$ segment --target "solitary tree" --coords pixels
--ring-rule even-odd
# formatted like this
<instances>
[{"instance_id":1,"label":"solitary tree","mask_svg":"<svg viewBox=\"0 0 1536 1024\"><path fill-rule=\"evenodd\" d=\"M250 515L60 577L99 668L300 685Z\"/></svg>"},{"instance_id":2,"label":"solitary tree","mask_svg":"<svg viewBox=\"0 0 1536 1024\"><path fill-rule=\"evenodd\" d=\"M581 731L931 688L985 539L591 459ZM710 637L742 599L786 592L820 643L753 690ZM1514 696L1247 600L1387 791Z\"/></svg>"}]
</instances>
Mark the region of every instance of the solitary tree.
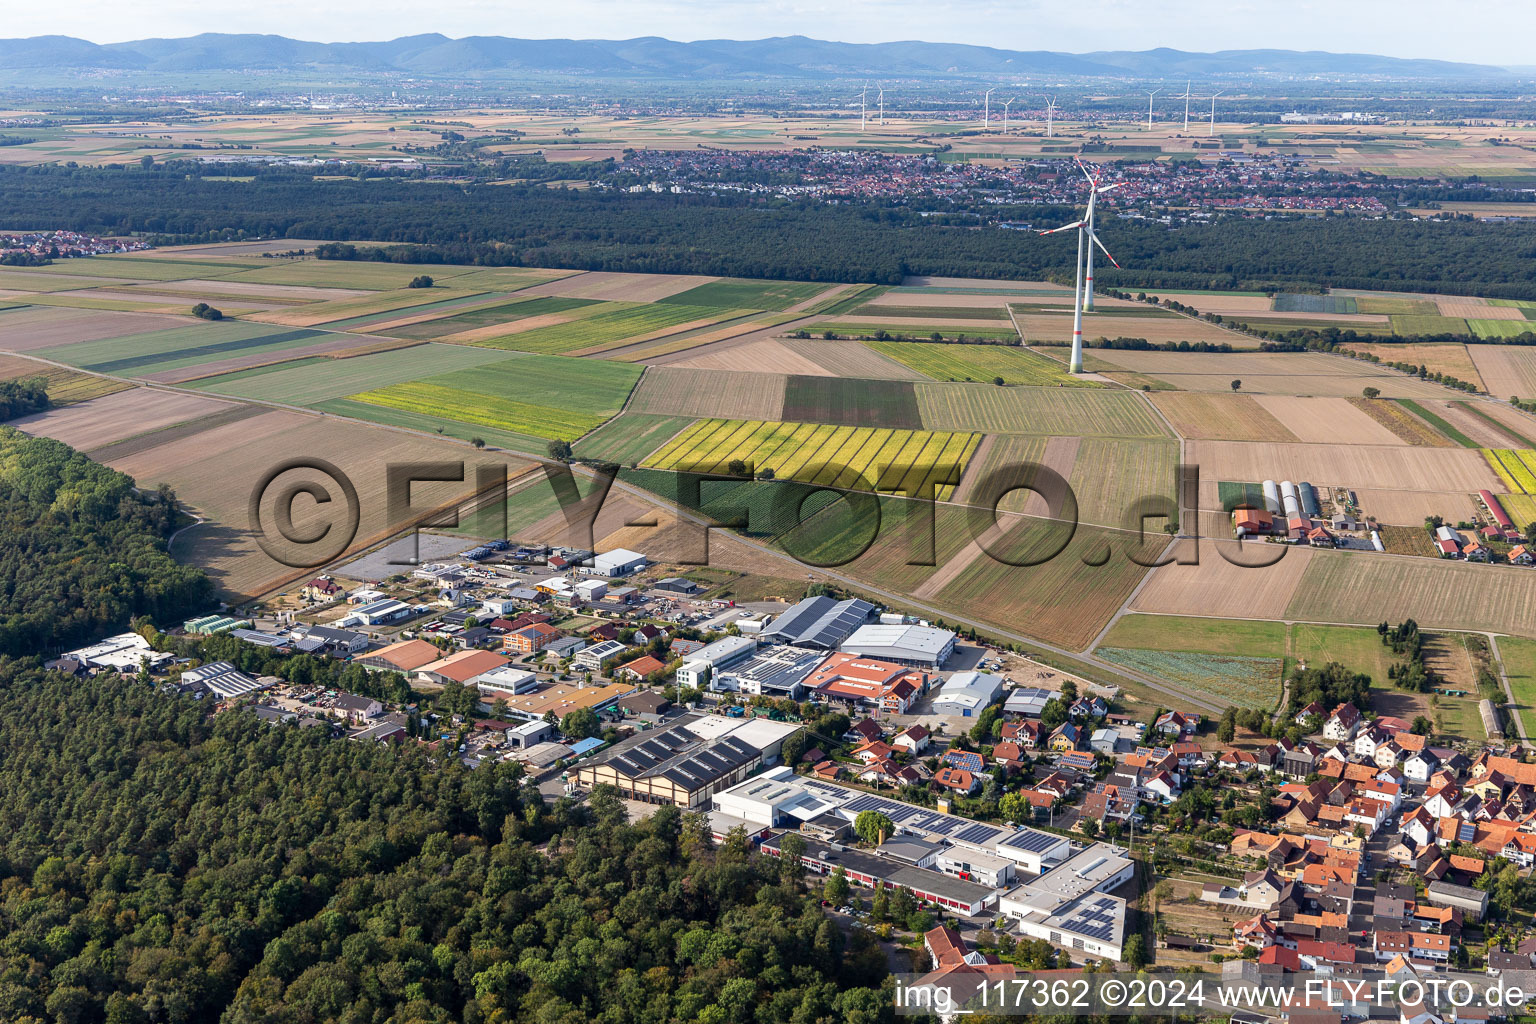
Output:
<instances>
[{"instance_id":1,"label":"solitary tree","mask_svg":"<svg viewBox=\"0 0 1536 1024\"><path fill-rule=\"evenodd\" d=\"M408 287L414 289L431 288L435 285L432 277L427 275L418 275L409 282Z\"/></svg>"},{"instance_id":2,"label":"solitary tree","mask_svg":"<svg viewBox=\"0 0 1536 1024\"><path fill-rule=\"evenodd\" d=\"M1375 399L1379 397L1381 393L1379 388L1369 386L1362 389L1363 398L1370 399Z\"/></svg>"},{"instance_id":3,"label":"solitary tree","mask_svg":"<svg viewBox=\"0 0 1536 1024\"><path fill-rule=\"evenodd\" d=\"M1230 384L1231 390L1236 391L1240 390L1242 383L1240 379L1233 379Z\"/></svg>"},{"instance_id":4,"label":"solitary tree","mask_svg":"<svg viewBox=\"0 0 1536 1024\"><path fill-rule=\"evenodd\" d=\"M571 444L567 441L559 440L549 442L547 448L549 457L561 461L569 461L572 457L572 449Z\"/></svg>"}]
</instances>

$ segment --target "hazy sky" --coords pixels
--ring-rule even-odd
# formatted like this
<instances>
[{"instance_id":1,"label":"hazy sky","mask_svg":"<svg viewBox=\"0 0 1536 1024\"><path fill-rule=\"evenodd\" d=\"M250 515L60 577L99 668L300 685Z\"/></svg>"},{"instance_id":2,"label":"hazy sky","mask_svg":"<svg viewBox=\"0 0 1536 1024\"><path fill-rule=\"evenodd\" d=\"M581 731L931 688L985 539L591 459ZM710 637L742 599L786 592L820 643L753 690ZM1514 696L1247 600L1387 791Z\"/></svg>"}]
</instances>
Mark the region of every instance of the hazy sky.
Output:
<instances>
[{"instance_id":1,"label":"hazy sky","mask_svg":"<svg viewBox=\"0 0 1536 1024\"><path fill-rule=\"evenodd\" d=\"M255 4L220 4L199 0L160 0L128 4L100 0L52 0L48 3L10 3L0 35L68 34L103 42L214 31L274 33L318 41L376 40L423 32L526 37L622 38L654 34L674 39L747 38L795 34L853 42L916 39L983 44L1012 49L1044 49L1079 52L1101 49L1145 49L1160 46L1194 50L1246 48L1316 49L1505 64L1536 64L1529 42L1536 27L1536 5L1524 0L1184 0L638 0L566 0L556 3L515 0L270 0Z\"/></svg>"}]
</instances>

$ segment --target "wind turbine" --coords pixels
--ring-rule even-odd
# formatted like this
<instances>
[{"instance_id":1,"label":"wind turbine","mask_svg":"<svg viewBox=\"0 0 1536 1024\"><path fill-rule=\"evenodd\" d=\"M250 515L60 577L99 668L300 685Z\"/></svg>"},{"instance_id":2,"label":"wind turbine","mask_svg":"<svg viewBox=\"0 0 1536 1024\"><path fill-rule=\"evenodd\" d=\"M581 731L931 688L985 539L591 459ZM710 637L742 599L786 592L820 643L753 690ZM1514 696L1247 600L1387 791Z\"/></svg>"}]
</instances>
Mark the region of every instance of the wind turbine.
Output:
<instances>
[{"instance_id":1,"label":"wind turbine","mask_svg":"<svg viewBox=\"0 0 1536 1024\"><path fill-rule=\"evenodd\" d=\"M866 101L868 84L866 80L861 91L860 97L861 99L861 133L865 128L867 123L866 112Z\"/></svg>"},{"instance_id":2,"label":"wind turbine","mask_svg":"<svg viewBox=\"0 0 1536 1024\"><path fill-rule=\"evenodd\" d=\"M1061 227L1039 232L1043 236L1074 229L1078 232L1078 247L1075 270L1073 337L1068 371L1075 374L1083 373L1082 348L1082 319L1085 290L1084 285L1085 248L1088 266L1088 290L1091 294L1091 268L1092 246L1097 245L1118 269L1118 263L1098 239L1092 228L1097 195L1117 187L1124 183L1099 187L1087 170L1078 162L1090 184L1090 195L1085 215L1082 219Z\"/></svg>"},{"instance_id":3,"label":"wind turbine","mask_svg":"<svg viewBox=\"0 0 1536 1024\"><path fill-rule=\"evenodd\" d=\"M1191 82L1187 80L1185 93L1183 95L1185 102L1184 127L1183 132L1187 135L1189 128L1189 103L1191 96L1190 88Z\"/></svg>"},{"instance_id":4,"label":"wind turbine","mask_svg":"<svg viewBox=\"0 0 1536 1024\"><path fill-rule=\"evenodd\" d=\"M1147 129L1150 133L1152 129L1153 115L1153 98L1163 90L1160 87L1159 89L1148 92L1149 98Z\"/></svg>"},{"instance_id":5,"label":"wind turbine","mask_svg":"<svg viewBox=\"0 0 1536 1024\"><path fill-rule=\"evenodd\" d=\"M877 85L879 93L878 99L879 103L879 123L883 126L886 124L884 112L883 95L883 82Z\"/></svg>"},{"instance_id":6,"label":"wind turbine","mask_svg":"<svg viewBox=\"0 0 1536 1024\"><path fill-rule=\"evenodd\" d=\"M1018 97L1012 97L1004 103L1003 135L1008 135L1009 110L1012 104Z\"/></svg>"},{"instance_id":7,"label":"wind turbine","mask_svg":"<svg viewBox=\"0 0 1536 1024\"><path fill-rule=\"evenodd\" d=\"M989 129L990 117L990 95L997 89L995 87L986 91L984 95L984 130Z\"/></svg>"},{"instance_id":8,"label":"wind turbine","mask_svg":"<svg viewBox=\"0 0 1536 1024\"><path fill-rule=\"evenodd\" d=\"M1047 137L1053 137L1053 122L1056 105L1054 97L1048 97L1046 106L1047 112Z\"/></svg>"},{"instance_id":9,"label":"wind turbine","mask_svg":"<svg viewBox=\"0 0 1536 1024\"><path fill-rule=\"evenodd\" d=\"M1216 98L1224 93L1218 92L1211 97L1211 105L1210 122L1208 134L1214 136L1214 122L1216 102Z\"/></svg>"}]
</instances>

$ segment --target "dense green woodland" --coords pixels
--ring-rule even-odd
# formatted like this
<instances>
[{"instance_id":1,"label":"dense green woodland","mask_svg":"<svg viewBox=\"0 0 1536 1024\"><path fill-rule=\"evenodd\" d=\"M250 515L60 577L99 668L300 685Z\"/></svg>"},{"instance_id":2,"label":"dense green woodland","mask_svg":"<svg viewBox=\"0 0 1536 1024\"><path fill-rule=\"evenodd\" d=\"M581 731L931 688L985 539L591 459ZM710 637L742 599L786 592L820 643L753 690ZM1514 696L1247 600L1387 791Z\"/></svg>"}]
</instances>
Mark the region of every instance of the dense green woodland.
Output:
<instances>
[{"instance_id":1,"label":"dense green woodland","mask_svg":"<svg viewBox=\"0 0 1536 1024\"><path fill-rule=\"evenodd\" d=\"M883 952L863 939L848 943L794 879L738 841L712 849L702 818L667 806L646 823L629 826L621 802L599 792L589 808L524 800L512 765L464 769L450 753L328 739L315 730L267 726L240 712L207 719L204 705L125 680L74 681L11 662L0 667L0 771L0 1019L10 1022L213 1022L559 1022L876 1022L890 1019Z\"/></svg>"},{"instance_id":2,"label":"dense green woodland","mask_svg":"<svg viewBox=\"0 0 1536 1024\"><path fill-rule=\"evenodd\" d=\"M233 182L139 167L96 169L50 166L0 169L0 222L19 228L64 228L103 233L144 233L188 241L261 236L417 243L433 247L410 258L428 261L890 283L909 273L1029 279L1070 276L1074 245L1022 231L936 225L901 207L807 204L649 193L637 195L528 186L461 185L392 179L315 182L307 175L266 173L249 182ZM1341 287L1389 288L1536 298L1536 234L1526 224L1334 218L1261 220L1222 218L1209 224L1172 227L1132 219L1105 224L1104 239L1127 270L1102 270L1103 284L1124 287L1240 287L1287 281ZM1034 207L1012 212L1049 225L1076 214L1067 208Z\"/></svg>"},{"instance_id":3,"label":"dense green woodland","mask_svg":"<svg viewBox=\"0 0 1536 1024\"><path fill-rule=\"evenodd\" d=\"M6 541L0 548L0 654L31 655L85 642L122 628L133 614L147 614L167 623L206 609L212 597L212 586L201 570L177 564L165 550L177 516L174 496L168 489L140 494L129 477L94 462L58 441L28 437L10 427L0 427L0 530Z\"/></svg>"}]
</instances>

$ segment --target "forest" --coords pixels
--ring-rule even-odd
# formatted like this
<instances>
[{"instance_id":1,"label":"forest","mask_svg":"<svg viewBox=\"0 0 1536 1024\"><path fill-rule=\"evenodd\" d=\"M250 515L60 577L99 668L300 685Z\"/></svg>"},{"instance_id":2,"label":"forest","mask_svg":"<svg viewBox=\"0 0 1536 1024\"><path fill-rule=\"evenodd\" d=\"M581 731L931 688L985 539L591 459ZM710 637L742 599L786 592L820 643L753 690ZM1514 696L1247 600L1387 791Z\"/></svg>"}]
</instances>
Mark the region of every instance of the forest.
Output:
<instances>
[{"instance_id":1,"label":"forest","mask_svg":"<svg viewBox=\"0 0 1536 1024\"><path fill-rule=\"evenodd\" d=\"M180 162L152 168L54 166L0 168L0 221L16 228L59 228L109 234L143 233L169 242L281 237L413 244L426 247L381 254L400 261L545 266L596 270L707 274L821 281L895 283L908 273L1021 279L1070 278L1073 249L1029 232L927 223L918 213L893 205L826 205L751 198L551 189L538 184L496 186L398 179L317 181L307 174L271 171L244 183L202 178ZM1289 286L1379 288L1536 299L1536 251L1523 225L1469 221L1379 220L1343 216L1315 219L1222 217L1205 224L1168 225L1119 219L1101 229L1126 270L1101 270L1103 284L1116 287L1262 288L1280 281ZM1043 223L1066 216L1068 209L1040 206L1031 215Z\"/></svg>"},{"instance_id":2,"label":"forest","mask_svg":"<svg viewBox=\"0 0 1536 1024\"><path fill-rule=\"evenodd\" d=\"M7 540L0 552L0 654L30 655L88 641L124 627L133 614L147 614L163 621L179 621L190 613L205 611L212 598L212 586L201 570L176 563L167 552L167 540L177 524L176 500L170 489L142 493L135 490L131 478L97 463L56 440L29 437L10 427L0 427L0 528Z\"/></svg>"},{"instance_id":3,"label":"forest","mask_svg":"<svg viewBox=\"0 0 1536 1024\"><path fill-rule=\"evenodd\" d=\"M846 940L794 876L752 851L739 834L716 847L701 816L665 807L643 824L628 825L622 802L601 791L585 806L524 799L515 766L462 767L450 751L341 741L295 726L270 727L241 712L208 718L203 705L124 679L101 677L83 684L9 659L0 665L0 720L27 725L0 734L0 1015L17 1024L129 1024L512 1021L569 1022L873 1022L891 1019L884 954L869 940Z\"/></svg>"}]
</instances>

